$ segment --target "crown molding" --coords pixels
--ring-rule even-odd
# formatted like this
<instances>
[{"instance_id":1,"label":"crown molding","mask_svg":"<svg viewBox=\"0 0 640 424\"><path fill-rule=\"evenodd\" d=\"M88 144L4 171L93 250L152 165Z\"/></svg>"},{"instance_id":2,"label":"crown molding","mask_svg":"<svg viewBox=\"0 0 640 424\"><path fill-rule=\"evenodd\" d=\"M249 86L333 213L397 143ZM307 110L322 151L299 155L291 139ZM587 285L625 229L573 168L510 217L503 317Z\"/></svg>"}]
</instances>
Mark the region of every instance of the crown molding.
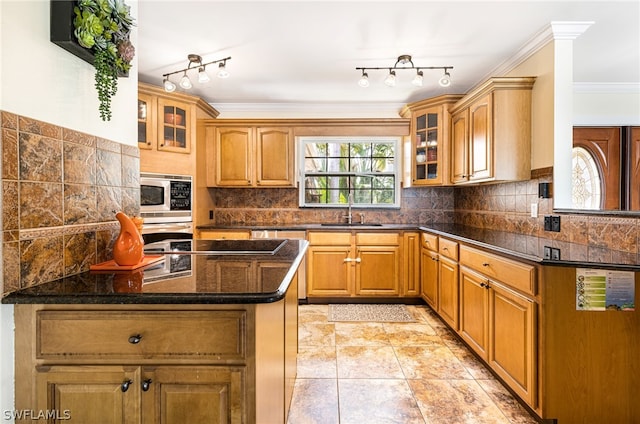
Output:
<instances>
[{"instance_id":1,"label":"crown molding","mask_svg":"<svg viewBox=\"0 0 640 424\"><path fill-rule=\"evenodd\" d=\"M341 118L347 116L351 118L398 118L399 114L405 103L377 103L373 102L367 103L363 102L335 103L314 103L293 102L289 103L210 103L220 114L219 118L227 119L232 118Z\"/></svg>"},{"instance_id":2,"label":"crown molding","mask_svg":"<svg viewBox=\"0 0 640 424\"><path fill-rule=\"evenodd\" d=\"M524 62L550 42L556 40L573 40L586 31L594 22L592 21L579 21L575 22L567 21L553 21L533 35L516 53L493 69L479 81L483 81L491 77L505 75Z\"/></svg>"}]
</instances>

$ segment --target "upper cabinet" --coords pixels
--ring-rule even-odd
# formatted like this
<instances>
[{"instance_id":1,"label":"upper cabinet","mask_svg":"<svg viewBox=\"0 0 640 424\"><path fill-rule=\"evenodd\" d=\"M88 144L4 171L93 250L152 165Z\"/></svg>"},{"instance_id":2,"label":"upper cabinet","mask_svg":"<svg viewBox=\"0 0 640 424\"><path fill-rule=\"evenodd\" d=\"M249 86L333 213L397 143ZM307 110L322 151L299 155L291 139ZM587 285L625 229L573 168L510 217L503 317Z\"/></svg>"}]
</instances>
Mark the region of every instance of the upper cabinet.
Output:
<instances>
[{"instance_id":1,"label":"upper cabinet","mask_svg":"<svg viewBox=\"0 0 640 424\"><path fill-rule=\"evenodd\" d=\"M530 179L531 165L531 91L535 81L535 77L497 77L488 80L466 95L455 104L451 110L451 182L457 184Z\"/></svg>"},{"instance_id":2,"label":"upper cabinet","mask_svg":"<svg viewBox=\"0 0 640 424\"><path fill-rule=\"evenodd\" d=\"M171 172L191 174L194 162L188 157L192 152L196 136L196 119L215 118L219 113L207 103L197 97L178 93L168 93L161 87L138 83L138 145L141 150L141 172Z\"/></svg>"},{"instance_id":3,"label":"upper cabinet","mask_svg":"<svg viewBox=\"0 0 640 424\"><path fill-rule=\"evenodd\" d=\"M294 171L294 139L292 127L269 127L255 126L246 121L243 125L234 125L216 124L215 128L208 127L207 137L213 140L208 140L207 145L210 150L207 154L207 185L213 187L291 187L295 186Z\"/></svg>"},{"instance_id":4,"label":"upper cabinet","mask_svg":"<svg viewBox=\"0 0 640 424\"><path fill-rule=\"evenodd\" d=\"M437 97L409 104L401 111L401 116L411 118L411 144L410 152L411 174L411 185L450 185L449 158L449 148L451 116L449 110L463 96L459 95L443 95Z\"/></svg>"}]
</instances>

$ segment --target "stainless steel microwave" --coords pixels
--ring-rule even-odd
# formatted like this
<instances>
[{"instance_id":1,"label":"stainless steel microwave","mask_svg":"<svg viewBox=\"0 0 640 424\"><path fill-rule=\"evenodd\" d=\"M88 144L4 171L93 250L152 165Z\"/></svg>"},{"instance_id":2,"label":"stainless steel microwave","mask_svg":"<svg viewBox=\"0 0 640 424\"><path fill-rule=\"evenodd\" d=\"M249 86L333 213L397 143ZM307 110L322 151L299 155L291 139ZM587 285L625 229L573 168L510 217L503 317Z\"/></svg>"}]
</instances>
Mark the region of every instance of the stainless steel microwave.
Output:
<instances>
[{"instance_id":1,"label":"stainless steel microwave","mask_svg":"<svg viewBox=\"0 0 640 424\"><path fill-rule=\"evenodd\" d=\"M192 177L187 175L177 175L146 173L141 173L140 184L140 213L145 223L159 223L192 222L193 189Z\"/></svg>"}]
</instances>

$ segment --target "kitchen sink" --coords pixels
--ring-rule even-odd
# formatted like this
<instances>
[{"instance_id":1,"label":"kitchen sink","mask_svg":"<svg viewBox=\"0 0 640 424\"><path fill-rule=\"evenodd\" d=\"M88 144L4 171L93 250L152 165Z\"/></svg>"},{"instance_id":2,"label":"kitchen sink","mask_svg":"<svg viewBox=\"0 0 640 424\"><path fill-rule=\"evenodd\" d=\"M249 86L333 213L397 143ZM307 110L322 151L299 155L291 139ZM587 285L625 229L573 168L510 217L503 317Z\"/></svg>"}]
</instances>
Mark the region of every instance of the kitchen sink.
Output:
<instances>
[{"instance_id":1,"label":"kitchen sink","mask_svg":"<svg viewBox=\"0 0 640 424\"><path fill-rule=\"evenodd\" d=\"M350 227L354 227L373 226L378 227L383 225L384 224L376 223L350 223L352 224L346 223L322 223L319 225L324 226L331 226Z\"/></svg>"}]
</instances>

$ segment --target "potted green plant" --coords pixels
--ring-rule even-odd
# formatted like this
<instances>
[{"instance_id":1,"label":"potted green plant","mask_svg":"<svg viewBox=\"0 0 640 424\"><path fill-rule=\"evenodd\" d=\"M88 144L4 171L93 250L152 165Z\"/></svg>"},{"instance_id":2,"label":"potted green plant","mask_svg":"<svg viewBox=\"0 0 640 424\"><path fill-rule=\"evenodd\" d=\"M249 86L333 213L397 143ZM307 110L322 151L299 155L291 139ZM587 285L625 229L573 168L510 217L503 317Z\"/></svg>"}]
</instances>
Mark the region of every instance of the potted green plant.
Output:
<instances>
[{"instance_id":1,"label":"potted green plant","mask_svg":"<svg viewBox=\"0 0 640 424\"><path fill-rule=\"evenodd\" d=\"M131 66L131 62L135 54L135 49L130 40L130 35L133 19L130 14L130 7L122 0L79 0L73 10L75 15L73 20L74 34L80 46L90 50L94 56L93 63L96 71L95 78L95 86L98 92L100 115L103 121L109 121L112 115L111 110L111 98L116 94L119 75L127 75Z\"/></svg>"}]
</instances>

